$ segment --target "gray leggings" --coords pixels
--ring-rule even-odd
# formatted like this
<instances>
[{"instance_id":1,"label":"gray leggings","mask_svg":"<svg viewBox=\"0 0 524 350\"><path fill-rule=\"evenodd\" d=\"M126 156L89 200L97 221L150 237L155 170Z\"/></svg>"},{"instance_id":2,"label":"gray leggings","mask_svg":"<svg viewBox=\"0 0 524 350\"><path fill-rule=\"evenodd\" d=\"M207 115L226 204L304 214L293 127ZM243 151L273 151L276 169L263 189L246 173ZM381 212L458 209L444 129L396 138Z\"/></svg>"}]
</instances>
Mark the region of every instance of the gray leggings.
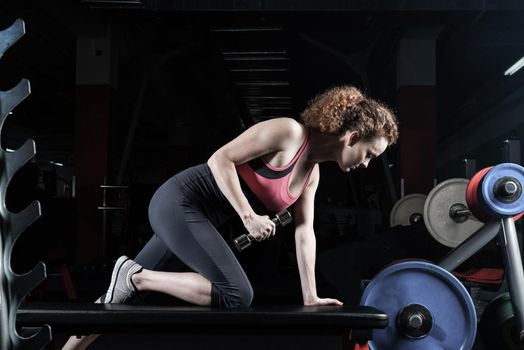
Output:
<instances>
[{"instance_id":1,"label":"gray leggings","mask_svg":"<svg viewBox=\"0 0 524 350\"><path fill-rule=\"evenodd\" d=\"M253 297L252 287L244 271L231 250L216 228L234 214L234 210L218 188L207 164L202 164L183 171L169 179L156 191L151 200L149 208L149 219L154 235L134 259L146 269L162 271L174 255L184 262L189 267L212 282L211 306L224 308L247 307L251 304Z\"/></svg>"}]
</instances>

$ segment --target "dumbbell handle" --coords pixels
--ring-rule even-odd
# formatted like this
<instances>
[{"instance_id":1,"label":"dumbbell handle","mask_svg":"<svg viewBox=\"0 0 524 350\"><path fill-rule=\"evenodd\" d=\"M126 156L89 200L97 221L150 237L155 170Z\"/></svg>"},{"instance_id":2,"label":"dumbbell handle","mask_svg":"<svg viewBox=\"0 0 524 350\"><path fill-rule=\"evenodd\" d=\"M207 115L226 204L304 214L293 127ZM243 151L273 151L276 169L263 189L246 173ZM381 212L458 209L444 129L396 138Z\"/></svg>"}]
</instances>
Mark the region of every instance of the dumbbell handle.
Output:
<instances>
[{"instance_id":1,"label":"dumbbell handle","mask_svg":"<svg viewBox=\"0 0 524 350\"><path fill-rule=\"evenodd\" d=\"M242 251L251 245L254 240L251 234L243 234L234 239L233 242L237 250ZM285 210L275 214L271 219L277 226L283 226L291 222L292 218L290 212L287 210Z\"/></svg>"}]
</instances>

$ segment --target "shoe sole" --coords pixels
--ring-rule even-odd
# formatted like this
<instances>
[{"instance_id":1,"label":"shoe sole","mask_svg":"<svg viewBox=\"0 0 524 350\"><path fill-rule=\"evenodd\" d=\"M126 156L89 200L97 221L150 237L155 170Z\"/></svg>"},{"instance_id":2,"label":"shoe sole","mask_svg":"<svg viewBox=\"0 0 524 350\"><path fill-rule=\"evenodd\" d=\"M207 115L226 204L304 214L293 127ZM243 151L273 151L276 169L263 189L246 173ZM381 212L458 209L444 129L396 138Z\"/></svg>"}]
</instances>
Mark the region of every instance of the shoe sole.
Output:
<instances>
[{"instance_id":1,"label":"shoe sole","mask_svg":"<svg viewBox=\"0 0 524 350\"><path fill-rule=\"evenodd\" d=\"M104 299L104 303L110 303L113 301L114 289L116 285L116 282L120 273L122 267L124 263L128 260L130 260L130 258L126 257L120 257L115 264L115 268L114 268L112 273L110 285L108 290Z\"/></svg>"}]
</instances>

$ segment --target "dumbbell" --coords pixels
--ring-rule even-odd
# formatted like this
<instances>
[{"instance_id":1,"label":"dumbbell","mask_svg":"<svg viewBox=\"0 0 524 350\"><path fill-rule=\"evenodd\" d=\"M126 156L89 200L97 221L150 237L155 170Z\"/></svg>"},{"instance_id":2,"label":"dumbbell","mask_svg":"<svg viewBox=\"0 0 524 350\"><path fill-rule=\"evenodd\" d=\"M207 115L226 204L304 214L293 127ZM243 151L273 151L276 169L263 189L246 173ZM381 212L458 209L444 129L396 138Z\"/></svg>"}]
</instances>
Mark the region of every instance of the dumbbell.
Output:
<instances>
[{"instance_id":1,"label":"dumbbell","mask_svg":"<svg viewBox=\"0 0 524 350\"><path fill-rule=\"evenodd\" d=\"M233 242L237 250L242 251L251 245L254 240L253 236L250 234L244 234L239 236L233 240ZM278 226L283 226L287 224L292 221L292 216L288 210L284 210L275 214L271 217L271 221L272 221Z\"/></svg>"}]
</instances>

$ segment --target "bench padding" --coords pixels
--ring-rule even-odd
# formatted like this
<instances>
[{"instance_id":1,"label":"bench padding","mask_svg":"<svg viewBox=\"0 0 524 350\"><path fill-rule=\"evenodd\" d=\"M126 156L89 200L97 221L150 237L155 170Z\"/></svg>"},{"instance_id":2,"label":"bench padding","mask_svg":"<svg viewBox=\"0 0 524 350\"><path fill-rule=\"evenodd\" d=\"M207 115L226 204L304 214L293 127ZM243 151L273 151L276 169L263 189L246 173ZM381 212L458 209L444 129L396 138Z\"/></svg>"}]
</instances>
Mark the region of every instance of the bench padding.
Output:
<instances>
[{"instance_id":1,"label":"bench padding","mask_svg":"<svg viewBox=\"0 0 524 350\"><path fill-rule=\"evenodd\" d=\"M295 329L302 333L311 329L318 333L338 333L345 330L383 328L388 324L388 315L374 308L365 306L316 306L312 307L296 306L264 306L246 309L233 309L225 310L203 307L192 307L148 306L113 304L44 303L30 303L22 306L18 311L17 324L24 327L50 325L54 332L64 332L70 334L79 334L125 332L188 332L192 329L201 332L237 332L241 331L264 332L270 328L274 331L289 332Z\"/></svg>"}]
</instances>

